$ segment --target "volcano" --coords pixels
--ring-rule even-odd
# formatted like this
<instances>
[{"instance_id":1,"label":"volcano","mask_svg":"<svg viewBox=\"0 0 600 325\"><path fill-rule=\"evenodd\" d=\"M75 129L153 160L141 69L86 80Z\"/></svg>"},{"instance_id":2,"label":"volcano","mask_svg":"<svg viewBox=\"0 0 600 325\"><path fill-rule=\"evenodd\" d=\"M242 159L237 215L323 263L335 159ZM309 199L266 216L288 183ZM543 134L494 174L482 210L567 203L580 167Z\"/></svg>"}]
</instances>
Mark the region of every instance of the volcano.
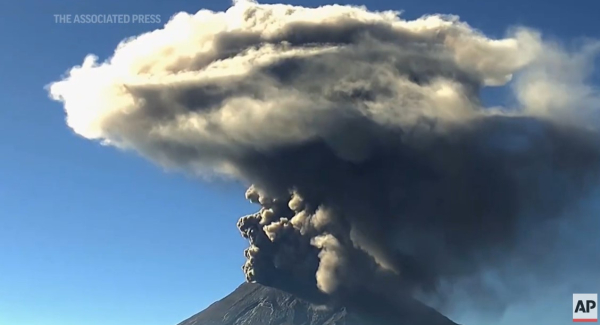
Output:
<instances>
[{"instance_id":1,"label":"volcano","mask_svg":"<svg viewBox=\"0 0 600 325\"><path fill-rule=\"evenodd\" d=\"M413 299L407 298L397 303L392 304L388 300L368 294L360 295L344 301L334 301L322 296L311 294L294 294L277 288L255 283L244 283L227 296L211 305L201 312L178 324L181 325L353 325L458 325L435 310Z\"/></svg>"}]
</instances>

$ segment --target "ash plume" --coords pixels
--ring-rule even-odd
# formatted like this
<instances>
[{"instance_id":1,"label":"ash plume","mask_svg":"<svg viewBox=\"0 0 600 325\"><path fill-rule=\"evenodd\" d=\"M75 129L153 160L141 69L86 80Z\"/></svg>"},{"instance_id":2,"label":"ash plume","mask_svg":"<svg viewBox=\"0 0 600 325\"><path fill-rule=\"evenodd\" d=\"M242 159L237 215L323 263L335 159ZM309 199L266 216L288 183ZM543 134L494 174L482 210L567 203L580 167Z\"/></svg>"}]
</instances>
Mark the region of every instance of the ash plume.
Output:
<instances>
[{"instance_id":1,"label":"ash plume","mask_svg":"<svg viewBox=\"0 0 600 325\"><path fill-rule=\"evenodd\" d=\"M252 184L245 196L260 207L260 212L240 218L237 226L250 243L243 268L247 280L281 286L311 287L331 296L349 296L358 292L377 292L393 297L397 292L442 295L442 284L476 278L486 270L501 266L522 253L522 234L565 217L566 211L597 187L600 158L597 90L586 81L600 45L592 40L572 53L544 40L539 32L524 27L512 28L504 39L490 39L455 16L432 15L411 21L402 20L398 12L372 12L363 7L333 5L314 8L238 1L223 13L202 10L195 14L178 13L161 29L121 42L110 59L100 63L93 55L48 88L51 98L64 104L68 124L78 135L142 155L166 167L210 177L218 175ZM516 102L513 107L484 107L479 97L482 87L511 86ZM551 255L551 241L540 243L541 255ZM527 257L526 267L539 268L539 260ZM482 285L472 290L493 290Z\"/></svg>"}]
</instances>

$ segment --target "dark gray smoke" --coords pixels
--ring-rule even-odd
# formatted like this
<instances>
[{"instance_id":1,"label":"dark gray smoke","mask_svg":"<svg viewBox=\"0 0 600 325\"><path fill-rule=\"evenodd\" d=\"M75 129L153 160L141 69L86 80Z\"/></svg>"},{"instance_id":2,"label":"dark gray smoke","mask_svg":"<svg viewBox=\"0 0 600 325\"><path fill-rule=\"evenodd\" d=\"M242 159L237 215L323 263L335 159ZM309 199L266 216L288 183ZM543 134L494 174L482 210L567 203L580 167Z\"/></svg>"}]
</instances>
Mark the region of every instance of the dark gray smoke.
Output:
<instances>
[{"instance_id":1,"label":"dark gray smoke","mask_svg":"<svg viewBox=\"0 0 600 325\"><path fill-rule=\"evenodd\" d=\"M244 268L247 280L291 288L314 288L337 298L367 291L383 293L391 297L399 292L442 296L444 285L462 283L523 256L522 266L536 271L553 252L552 235L541 236L536 255L525 254L523 235L565 218L567 212L598 185L600 154L596 124L598 113L598 92L585 81L599 45L592 42L573 54L543 41L537 32L521 27L502 40L492 40L452 16L427 16L415 21L403 21L395 12L370 12L361 7L331 6L312 8L238 2L225 12L200 11L195 15L179 14L162 29L122 43L111 59L99 65L92 56L62 80L48 87L52 97L65 103L68 124L82 136L122 148L135 150L162 165L205 175L224 175L252 184L246 197L262 207L258 213L239 219L238 228L249 241ZM503 85L512 80L517 106L484 108L478 97L482 87ZM482 283L469 287L480 296L493 297L493 289Z\"/></svg>"},{"instance_id":2,"label":"dark gray smoke","mask_svg":"<svg viewBox=\"0 0 600 325\"><path fill-rule=\"evenodd\" d=\"M594 134L535 119L499 116L473 121L468 127L449 131L442 136L421 132L413 134L402 129L369 127L368 121L350 123L344 133L361 132L370 147L369 156L360 162L349 161L339 157L326 143L318 140L265 152L249 154L239 164L256 185L247 192L248 199L263 206L259 213L240 219L238 226L252 246L246 250L247 262L244 268L248 280L267 283L283 272L303 281L318 284L322 290L332 293L343 287L409 288L430 291L435 290L439 281L476 275L483 269L503 262L519 250L518 235L526 225L534 233L539 225L563 216L564 209L586 195L597 183L600 152ZM541 254L552 254L552 245L548 250Z\"/></svg>"}]
</instances>

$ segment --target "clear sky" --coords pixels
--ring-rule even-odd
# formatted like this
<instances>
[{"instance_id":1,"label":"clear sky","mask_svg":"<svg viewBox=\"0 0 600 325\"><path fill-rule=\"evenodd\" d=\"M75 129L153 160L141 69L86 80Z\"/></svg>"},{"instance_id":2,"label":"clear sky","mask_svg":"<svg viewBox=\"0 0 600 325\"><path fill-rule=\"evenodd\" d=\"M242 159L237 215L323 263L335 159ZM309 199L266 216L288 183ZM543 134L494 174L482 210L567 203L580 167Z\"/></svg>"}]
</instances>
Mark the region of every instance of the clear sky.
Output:
<instances>
[{"instance_id":1,"label":"clear sky","mask_svg":"<svg viewBox=\"0 0 600 325\"><path fill-rule=\"evenodd\" d=\"M238 217L255 209L243 199L245 188L238 184L206 183L177 174L170 173L130 153L124 153L78 137L66 126L61 105L48 99L44 86L60 77L68 68L81 63L86 54L93 53L105 60L122 39L159 28L163 24L56 24L54 14L159 14L164 22L178 11L196 12L200 9L224 10L230 3L214 1L115 0L95 1L61 0L2 1L0 5L0 68L0 280L0 325L174 325L230 292L243 281L241 266L246 242L240 237L235 225ZM562 1L520 0L490 1L462 0L407 0L399 2L374 0L366 4L372 10L404 10L406 19L432 13L457 14L465 21L489 35L500 37L510 25L521 24L536 28L557 39L570 40L579 37L600 37L598 18L600 3L596 0ZM551 309L559 310L556 325L569 320L571 297L560 297ZM527 321L538 323L521 311L502 324ZM503 103L502 90L485 93L486 101ZM293 1L298 5L313 6L335 2L311 1Z\"/></svg>"}]
</instances>

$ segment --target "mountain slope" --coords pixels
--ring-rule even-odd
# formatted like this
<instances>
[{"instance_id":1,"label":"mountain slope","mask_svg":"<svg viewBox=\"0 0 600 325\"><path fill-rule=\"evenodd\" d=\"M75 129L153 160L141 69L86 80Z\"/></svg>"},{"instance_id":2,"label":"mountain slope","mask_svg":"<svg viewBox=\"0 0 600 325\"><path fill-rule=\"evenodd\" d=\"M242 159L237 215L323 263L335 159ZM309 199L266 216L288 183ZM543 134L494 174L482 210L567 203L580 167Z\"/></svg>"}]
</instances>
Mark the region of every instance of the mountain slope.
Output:
<instances>
[{"instance_id":1,"label":"mountain slope","mask_svg":"<svg viewBox=\"0 0 600 325\"><path fill-rule=\"evenodd\" d=\"M343 305L338 303L317 304L284 291L275 288L253 283L244 283L226 297L214 303L203 311L180 323L179 325L393 325L457 325L433 309L413 300L407 301L400 306L391 306L385 303L378 302L375 297L365 297L361 303L351 303Z\"/></svg>"}]
</instances>

